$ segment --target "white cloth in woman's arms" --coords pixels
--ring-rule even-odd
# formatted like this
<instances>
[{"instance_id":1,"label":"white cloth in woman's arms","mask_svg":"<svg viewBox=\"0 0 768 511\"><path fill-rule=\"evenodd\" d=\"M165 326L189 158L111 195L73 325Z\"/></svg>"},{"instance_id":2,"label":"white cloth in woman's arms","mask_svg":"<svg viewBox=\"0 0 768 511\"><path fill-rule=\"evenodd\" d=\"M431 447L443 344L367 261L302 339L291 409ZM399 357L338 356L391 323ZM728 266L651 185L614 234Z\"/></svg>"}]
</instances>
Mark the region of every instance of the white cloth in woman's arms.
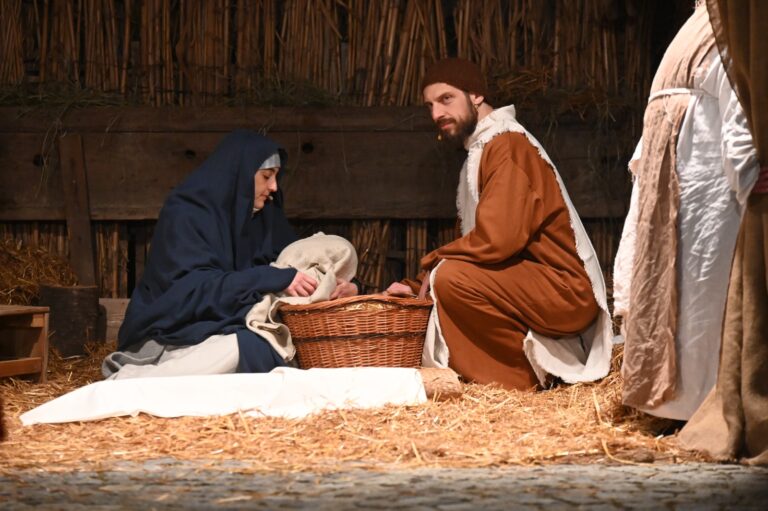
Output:
<instances>
[{"instance_id":1,"label":"white cloth in woman's arms","mask_svg":"<svg viewBox=\"0 0 768 511\"><path fill-rule=\"evenodd\" d=\"M320 232L310 237L295 242L287 246L272 265L281 268L294 268L318 280L318 285L314 293L308 297L292 297L283 292L265 295L263 299L254 305L246 316L246 326L267 340L283 359L290 362L295 355L295 350L288 327L282 323L278 311L280 304L307 304L328 300L335 289L337 277L349 281L355 276L358 260L354 246L347 240L338 236L325 234Z\"/></svg>"}]
</instances>

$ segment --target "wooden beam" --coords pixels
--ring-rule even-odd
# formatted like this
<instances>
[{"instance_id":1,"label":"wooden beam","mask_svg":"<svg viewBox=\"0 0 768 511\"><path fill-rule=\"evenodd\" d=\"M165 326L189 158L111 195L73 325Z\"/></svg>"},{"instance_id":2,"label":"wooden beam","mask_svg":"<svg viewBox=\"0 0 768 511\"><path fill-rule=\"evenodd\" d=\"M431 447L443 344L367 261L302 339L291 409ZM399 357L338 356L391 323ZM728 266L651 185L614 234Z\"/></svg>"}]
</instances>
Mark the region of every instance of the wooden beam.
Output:
<instances>
[{"instance_id":1,"label":"wooden beam","mask_svg":"<svg viewBox=\"0 0 768 511\"><path fill-rule=\"evenodd\" d=\"M58 111L41 109L29 110L16 107L0 107L0 133L45 133L53 123L67 131L106 133L126 132L135 133L183 132L211 132L226 133L238 127L262 132L307 130L318 131L436 131L425 107L337 107L315 108L283 107L274 108L260 107L208 107L204 108L140 107L109 107L82 109L69 109L61 116Z\"/></svg>"},{"instance_id":2,"label":"wooden beam","mask_svg":"<svg viewBox=\"0 0 768 511\"><path fill-rule=\"evenodd\" d=\"M124 107L73 108L62 113L57 109L34 109L15 107L0 107L0 133L47 133L54 124L62 130L83 132L104 133L128 132L135 133L184 132L197 132L201 131L225 133L238 127L263 132L286 131L421 131L436 133L435 128L426 107L336 107L215 107L193 108L132 106ZM591 123L575 114L558 116L557 127L586 126ZM537 112L521 108L517 116L528 129L541 123Z\"/></svg>"},{"instance_id":3,"label":"wooden beam","mask_svg":"<svg viewBox=\"0 0 768 511\"><path fill-rule=\"evenodd\" d=\"M42 357L29 357L12 360L0 361L0 377L5 377L38 373L40 381L44 382L45 378L42 374L44 371L44 361Z\"/></svg>"},{"instance_id":4,"label":"wooden beam","mask_svg":"<svg viewBox=\"0 0 768 511\"><path fill-rule=\"evenodd\" d=\"M91 220L115 221L156 219L166 195L209 156L226 132L239 127L263 128L289 152L284 184L288 216L296 219L455 218L455 191L459 170L466 153L437 143L431 121L422 108L407 107L302 109L226 108L185 109L147 108L90 108L70 112L62 121L68 133L82 136L87 170ZM44 121L45 110L22 116L0 116L0 221L31 220L63 220L66 216L61 173L53 160L42 153L48 125ZM543 126L532 123L527 127L538 136L561 173L572 200L582 218L622 217L626 212L630 187L628 171L593 162L603 145L586 121L562 121L551 133ZM45 168L44 160L54 163Z\"/></svg>"},{"instance_id":5,"label":"wooden beam","mask_svg":"<svg viewBox=\"0 0 768 511\"><path fill-rule=\"evenodd\" d=\"M59 154L61 167L63 195L70 243L70 263L77 276L81 285L91 286L96 285L94 255L94 249L91 232L88 190L88 185L82 137L77 134L67 134L59 138Z\"/></svg>"}]
</instances>

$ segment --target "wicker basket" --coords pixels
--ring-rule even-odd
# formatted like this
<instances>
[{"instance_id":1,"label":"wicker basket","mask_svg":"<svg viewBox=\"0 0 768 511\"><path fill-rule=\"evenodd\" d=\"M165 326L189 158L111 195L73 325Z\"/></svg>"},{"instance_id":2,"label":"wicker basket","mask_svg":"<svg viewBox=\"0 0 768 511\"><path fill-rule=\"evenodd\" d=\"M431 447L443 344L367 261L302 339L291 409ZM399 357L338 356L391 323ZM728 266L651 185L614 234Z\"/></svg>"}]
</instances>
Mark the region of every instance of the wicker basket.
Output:
<instances>
[{"instance_id":1,"label":"wicker basket","mask_svg":"<svg viewBox=\"0 0 768 511\"><path fill-rule=\"evenodd\" d=\"M330 368L335 367L420 367L425 334L432 302L424 299L394 297L383 295L364 295L305 305L282 305L280 310L284 323L289 327L296 350L300 367L307 369L314 367Z\"/></svg>"}]
</instances>

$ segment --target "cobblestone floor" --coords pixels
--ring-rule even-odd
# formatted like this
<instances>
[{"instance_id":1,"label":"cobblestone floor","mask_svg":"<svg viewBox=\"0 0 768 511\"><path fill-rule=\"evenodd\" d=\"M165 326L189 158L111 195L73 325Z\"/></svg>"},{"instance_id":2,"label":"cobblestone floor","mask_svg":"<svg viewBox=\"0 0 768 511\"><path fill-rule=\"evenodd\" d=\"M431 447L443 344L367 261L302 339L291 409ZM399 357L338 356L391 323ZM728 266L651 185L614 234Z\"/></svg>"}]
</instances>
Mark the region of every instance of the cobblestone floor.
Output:
<instances>
[{"instance_id":1,"label":"cobblestone floor","mask_svg":"<svg viewBox=\"0 0 768 511\"><path fill-rule=\"evenodd\" d=\"M561 465L529 468L429 469L377 472L354 469L331 474L302 473L288 474L245 474L236 463L213 470L198 462L179 462L165 459L139 464L126 464L105 472L80 472L46 473L27 471L0 477L0 509L9 510L137 509L142 510L187 509L437 509L441 510L586 508L593 509L768 509L768 469L730 465L700 464L631 466L583 465Z\"/></svg>"}]
</instances>

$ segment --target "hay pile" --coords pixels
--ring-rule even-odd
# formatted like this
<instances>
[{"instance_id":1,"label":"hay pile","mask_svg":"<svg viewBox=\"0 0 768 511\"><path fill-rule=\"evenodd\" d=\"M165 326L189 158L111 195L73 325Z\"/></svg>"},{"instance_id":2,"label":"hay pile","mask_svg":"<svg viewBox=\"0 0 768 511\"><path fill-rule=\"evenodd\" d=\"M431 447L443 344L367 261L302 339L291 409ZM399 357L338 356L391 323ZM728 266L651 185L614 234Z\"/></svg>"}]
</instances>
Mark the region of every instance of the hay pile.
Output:
<instances>
[{"instance_id":1,"label":"hay pile","mask_svg":"<svg viewBox=\"0 0 768 511\"><path fill-rule=\"evenodd\" d=\"M664 422L627 411L617 404L621 382L615 370L600 383L565 386L537 393L524 393L480 385L466 385L462 398L410 407L394 406L365 411L350 410L328 412L302 420L237 416L165 419L144 415L91 422L22 427L18 419L19 414L77 387L100 379L98 366L101 358L114 346L103 346L90 349L87 357L67 359L52 356L50 381L43 385L14 379L0 380L0 390L5 406L8 439L0 445L0 473L26 468L53 471L80 469L107 469L114 461L138 461L163 457L204 460L213 468L225 460L244 461L248 471L331 471L356 467L382 469L426 467L476 467L557 463L614 463L683 462L701 458L676 448L668 437L657 435Z\"/></svg>"},{"instance_id":2,"label":"hay pile","mask_svg":"<svg viewBox=\"0 0 768 511\"><path fill-rule=\"evenodd\" d=\"M67 286L76 284L77 280L75 275L66 261L59 257L53 255L45 249L37 246L23 246L21 242L10 239L0 240L0 304L30 305L36 302L40 284Z\"/></svg>"}]
</instances>

